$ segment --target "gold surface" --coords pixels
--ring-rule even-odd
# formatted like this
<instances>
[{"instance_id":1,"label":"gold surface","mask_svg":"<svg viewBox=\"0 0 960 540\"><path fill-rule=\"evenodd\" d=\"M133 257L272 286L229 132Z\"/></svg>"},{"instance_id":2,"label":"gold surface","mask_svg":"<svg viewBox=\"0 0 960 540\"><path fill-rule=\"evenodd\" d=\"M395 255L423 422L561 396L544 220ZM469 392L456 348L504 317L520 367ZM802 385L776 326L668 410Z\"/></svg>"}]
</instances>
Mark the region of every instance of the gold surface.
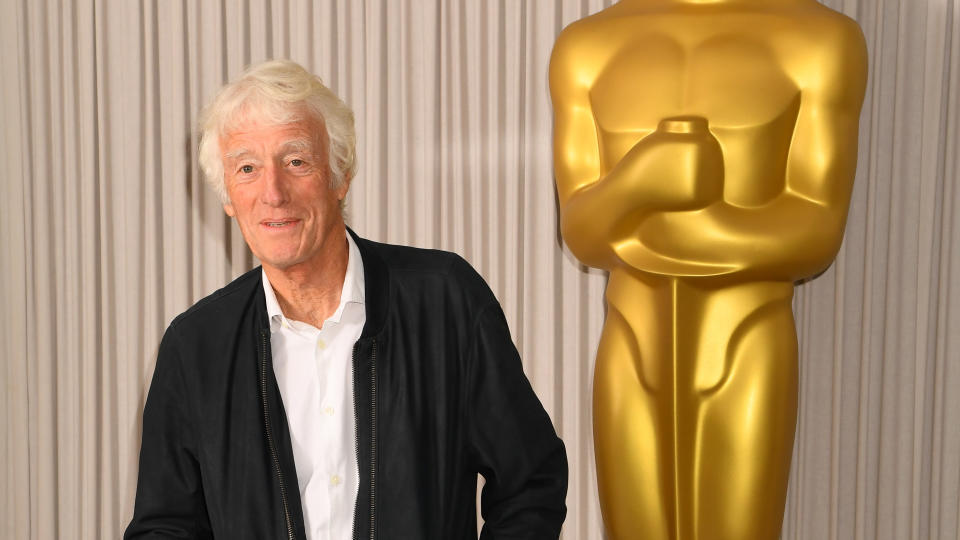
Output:
<instances>
[{"instance_id":1,"label":"gold surface","mask_svg":"<svg viewBox=\"0 0 960 540\"><path fill-rule=\"evenodd\" d=\"M858 120L866 81L866 50L862 34L855 22L811 0L625 0L567 27L557 40L550 65L550 86L555 115L555 167L563 236L572 252L586 264L608 270L607 315L597 356L594 386L594 430L601 504L607 533L611 539L738 540L779 538L797 415L797 342L791 304L794 282L817 274L831 263L841 243L856 165Z\"/></svg>"}]
</instances>

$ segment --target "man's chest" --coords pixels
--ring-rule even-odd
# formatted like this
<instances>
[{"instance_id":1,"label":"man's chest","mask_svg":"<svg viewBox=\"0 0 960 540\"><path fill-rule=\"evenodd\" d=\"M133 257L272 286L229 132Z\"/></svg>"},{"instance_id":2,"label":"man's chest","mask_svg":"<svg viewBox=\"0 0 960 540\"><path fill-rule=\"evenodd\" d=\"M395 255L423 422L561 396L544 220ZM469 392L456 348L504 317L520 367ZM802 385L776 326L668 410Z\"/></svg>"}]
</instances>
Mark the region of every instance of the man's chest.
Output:
<instances>
[{"instance_id":1,"label":"man's chest","mask_svg":"<svg viewBox=\"0 0 960 540\"><path fill-rule=\"evenodd\" d=\"M354 396L352 370L354 345L361 334L364 321L360 310L345 310L344 316L337 322L328 321L320 329L285 321L271 335L273 366L288 426L307 532L311 539L339 538L349 534L353 524L353 511L359 483L356 449Z\"/></svg>"}]
</instances>

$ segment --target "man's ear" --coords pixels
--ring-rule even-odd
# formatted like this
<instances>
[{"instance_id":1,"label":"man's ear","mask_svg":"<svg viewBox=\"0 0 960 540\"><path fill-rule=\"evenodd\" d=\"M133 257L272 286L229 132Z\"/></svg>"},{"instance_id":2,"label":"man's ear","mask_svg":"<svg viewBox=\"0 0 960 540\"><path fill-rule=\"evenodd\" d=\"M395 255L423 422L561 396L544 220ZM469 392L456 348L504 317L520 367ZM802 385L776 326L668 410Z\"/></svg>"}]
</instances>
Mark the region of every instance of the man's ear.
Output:
<instances>
[{"instance_id":1,"label":"man's ear","mask_svg":"<svg viewBox=\"0 0 960 540\"><path fill-rule=\"evenodd\" d=\"M228 202L229 203L224 203L223 206L225 213L230 217L236 217L236 213L234 208L232 204Z\"/></svg>"},{"instance_id":2,"label":"man's ear","mask_svg":"<svg viewBox=\"0 0 960 540\"><path fill-rule=\"evenodd\" d=\"M339 201L343 201L347 195L350 185L352 179L348 179L343 181L341 185L335 189L335 193Z\"/></svg>"}]
</instances>

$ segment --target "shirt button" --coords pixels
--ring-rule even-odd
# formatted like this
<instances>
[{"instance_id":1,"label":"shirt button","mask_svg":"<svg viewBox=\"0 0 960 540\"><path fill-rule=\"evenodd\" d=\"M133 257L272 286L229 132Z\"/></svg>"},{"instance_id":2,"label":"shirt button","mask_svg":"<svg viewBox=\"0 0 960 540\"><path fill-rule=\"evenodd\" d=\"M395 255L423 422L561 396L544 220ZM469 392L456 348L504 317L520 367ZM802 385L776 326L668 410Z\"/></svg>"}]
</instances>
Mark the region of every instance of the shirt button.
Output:
<instances>
[{"instance_id":1,"label":"shirt button","mask_svg":"<svg viewBox=\"0 0 960 540\"><path fill-rule=\"evenodd\" d=\"M330 484L333 486L337 486L341 484L341 478L337 475L332 475L330 479Z\"/></svg>"},{"instance_id":2,"label":"shirt button","mask_svg":"<svg viewBox=\"0 0 960 540\"><path fill-rule=\"evenodd\" d=\"M326 343L322 339L318 339L317 344L317 348L322 350L326 348Z\"/></svg>"},{"instance_id":3,"label":"shirt button","mask_svg":"<svg viewBox=\"0 0 960 540\"><path fill-rule=\"evenodd\" d=\"M323 413L329 416L332 416L334 413L334 408L328 406L323 409Z\"/></svg>"}]
</instances>

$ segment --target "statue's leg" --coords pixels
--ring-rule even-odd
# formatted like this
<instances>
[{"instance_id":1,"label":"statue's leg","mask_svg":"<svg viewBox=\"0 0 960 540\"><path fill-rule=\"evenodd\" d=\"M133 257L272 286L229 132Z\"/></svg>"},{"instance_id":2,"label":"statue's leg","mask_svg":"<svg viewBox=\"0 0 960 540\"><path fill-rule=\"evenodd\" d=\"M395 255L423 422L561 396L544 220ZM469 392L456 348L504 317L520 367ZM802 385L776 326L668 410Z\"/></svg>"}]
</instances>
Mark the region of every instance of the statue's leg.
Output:
<instances>
[{"instance_id":1,"label":"statue's leg","mask_svg":"<svg viewBox=\"0 0 960 540\"><path fill-rule=\"evenodd\" d=\"M696 540L776 540L780 535L796 424L798 381L796 331L788 297L767 303L748 316L736 327L727 344L725 363L728 370L721 383L711 388L698 390L699 405L697 414L694 456L695 491Z\"/></svg>"},{"instance_id":2,"label":"statue's leg","mask_svg":"<svg viewBox=\"0 0 960 540\"><path fill-rule=\"evenodd\" d=\"M663 415L658 404L657 382L649 379L650 373L644 374L636 337L623 317L616 309L609 308L598 352L594 384L594 429L600 501L609 540L670 540L672 509L664 507L672 489L671 464L665 463L657 441L668 434L669 426L663 426Z\"/></svg>"}]
</instances>

